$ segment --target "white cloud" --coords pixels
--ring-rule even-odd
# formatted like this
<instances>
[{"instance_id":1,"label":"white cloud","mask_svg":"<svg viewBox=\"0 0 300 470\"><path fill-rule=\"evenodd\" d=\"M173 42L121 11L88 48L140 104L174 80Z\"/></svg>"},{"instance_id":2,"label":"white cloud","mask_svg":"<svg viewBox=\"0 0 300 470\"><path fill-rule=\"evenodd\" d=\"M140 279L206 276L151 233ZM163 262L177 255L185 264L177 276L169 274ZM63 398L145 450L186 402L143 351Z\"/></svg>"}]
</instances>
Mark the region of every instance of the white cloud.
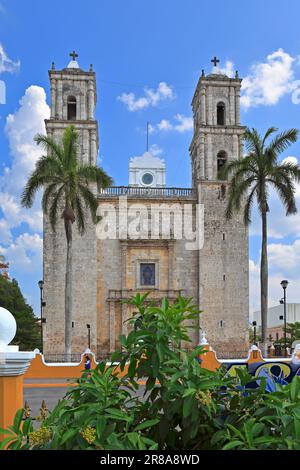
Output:
<instances>
[{"instance_id":1,"label":"white cloud","mask_svg":"<svg viewBox=\"0 0 300 470\"><path fill-rule=\"evenodd\" d=\"M298 236L300 232L300 184L295 184L295 195L296 205L298 209L297 213L292 215L286 216L286 212L277 192L276 192L274 188L270 187L269 192L269 204L270 210L268 216L268 234L269 238L277 239L279 240L289 236ZM261 218L255 206L253 213L252 223L250 226L250 235L261 235ZM282 160L282 162L288 161L292 163L298 163L297 157L289 156Z\"/></svg>"},{"instance_id":2,"label":"white cloud","mask_svg":"<svg viewBox=\"0 0 300 470\"><path fill-rule=\"evenodd\" d=\"M6 248L0 246L0 253L4 255L6 259L10 264L13 269L19 273L32 273L39 269L41 265L42 261L42 253L43 241L40 235L35 233L35 234L24 233L19 236L16 239L11 245Z\"/></svg>"},{"instance_id":3,"label":"white cloud","mask_svg":"<svg viewBox=\"0 0 300 470\"><path fill-rule=\"evenodd\" d=\"M10 228L14 228L26 222L31 230L42 231L42 212L40 206L40 200L38 197L31 210L25 209L20 206L20 195L29 175L34 169L36 161L41 156L41 151L36 145L32 138L38 133L45 133L44 119L49 117L50 111L46 101L46 95L43 88L36 86L30 86L21 99L19 109L13 114L8 115L6 122L6 133L8 137L12 163L10 167L6 167L0 177L0 207L7 223Z\"/></svg>"},{"instance_id":4,"label":"white cloud","mask_svg":"<svg viewBox=\"0 0 300 470\"><path fill-rule=\"evenodd\" d=\"M292 244L282 243L273 243L269 244L268 249L268 258L273 270L277 272L285 271L289 272L290 276L297 276L299 268L300 262L300 239L296 239Z\"/></svg>"},{"instance_id":5,"label":"white cloud","mask_svg":"<svg viewBox=\"0 0 300 470\"><path fill-rule=\"evenodd\" d=\"M173 130L172 129L173 127L169 120L163 119L157 125L158 130L163 131Z\"/></svg>"},{"instance_id":6,"label":"white cloud","mask_svg":"<svg viewBox=\"0 0 300 470\"><path fill-rule=\"evenodd\" d=\"M268 245L269 279L268 285L269 287L269 300L268 302L269 308L279 304L279 301L282 296L282 289L280 282L284 279L288 279L289 283L288 294L288 302L300 302L300 275L299 271L300 255L300 239L297 239L296 241L290 244L286 243L285 244L281 243L278 244L272 243ZM250 281L250 312L260 310L260 260L256 263L252 260L249 261Z\"/></svg>"},{"instance_id":7,"label":"white cloud","mask_svg":"<svg viewBox=\"0 0 300 470\"><path fill-rule=\"evenodd\" d=\"M226 75L231 78L234 76L234 63L232 61L228 60L225 63L225 67L221 68L220 69L221 73Z\"/></svg>"},{"instance_id":8,"label":"white cloud","mask_svg":"<svg viewBox=\"0 0 300 470\"><path fill-rule=\"evenodd\" d=\"M149 149L149 151L152 155L157 156L159 156L163 154L164 153L163 149L156 144L152 144Z\"/></svg>"},{"instance_id":9,"label":"white cloud","mask_svg":"<svg viewBox=\"0 0 300 470\"><path fill-rule=\"evenodd\" d=\"M12 238L11 230L10 229L8 224L6 220L2 218L1 220L0 218L0 244L8 244L11 242Z\"/></svg>"},{"instance_id":10,"label":"white cloud","mask_svg":"<svg viewBox=\"0 0 300 470\"><path fill-rule=\"evenodd\" d=\"M168 120L164 119L159 122L156 127L158 131L176 131L180 133L182 133L193 130L193 119L192 117L188 117L178 113L174 117L174 121L173 123Z\"/></svg>"},{"instance_id":11,"label":"white cloud","mask_svg":"<svg viewBox=\"0 0 300 470\"><path fill-rule=\"evenodd\" d=\"M20 61L14 61L9 58L2 44L0 42L0 73L7 72L12 72L10 73L16 72L19 70L20 66ZM1 8L0 11L2 11Z\"/></svg>"},{"instance_id":12,"label":"white cloud","mask_svg":"<svg viewBox=\"0 0 300 470\"><path fill-rule=\"evenodd\" d=\"M160 82L156 90L149 88L144 88L144 96L140 97L136 97L135 93L132 92L128 93L123 93L116 98L127 106L128 110L132 112L150 107L154 107L158 105L162 101L175 99L175 95L171 87L164 82Z\"/></svg>"},{"instance_id":13,"label":"white cloud","mask_svg":"<svg viewBox=\"0 0 300 470\"><path fill-rule=\"evenodd\" d=\"M242 84L242 88L241 105L246 109L252 106L265 105L273 105L277 103L281 97L295 90L293 66L295 59L281 48L279 49L268 55L265 62L259 63L252 65L250 74L243 79Z\"/></svg>"},{"instance_id":14,"label":"white cloud","mask_svg":"<svg viewBox=\"0 0 300 470\"><path fill-rule=\"evenodd\" d=\"M7 118L5 131L9 141L9 147L12 160L10 167L5 167L0 178L0 206L2 214L0 221L0 253L4 255L14 272L22 273L33 273L40 268L42 260L42 237L37 233L33 234L26 232L13 238L12 229L19 228L23 223L27 224L27 230L42 231L42 213L39 196L30 210L22 208L20 204L20 194L29 175L34 169L36 161L41 156L41 151L32 140L36 134L45 132L44 119L49 117L50 111L46 101L45 91L41 87L31 86L26 90L25 94L20 101L20 105L14 114L10 114Z\"/></svg>"}]
</instances>

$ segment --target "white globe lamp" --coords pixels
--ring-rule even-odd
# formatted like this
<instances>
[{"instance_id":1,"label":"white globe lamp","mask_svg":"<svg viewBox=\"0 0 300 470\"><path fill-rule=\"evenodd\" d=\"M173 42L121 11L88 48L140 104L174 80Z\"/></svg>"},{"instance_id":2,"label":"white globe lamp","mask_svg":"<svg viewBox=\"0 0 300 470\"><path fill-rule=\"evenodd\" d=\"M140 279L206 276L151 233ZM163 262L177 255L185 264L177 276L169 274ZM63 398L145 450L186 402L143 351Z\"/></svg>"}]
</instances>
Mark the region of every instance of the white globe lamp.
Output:
<instances>
[{"instance_id":1,"label":"white globe lamp","mask_svg":"<svg viewBox=\"0 0 300 470\"><path fill-rule=\"evenodd\" d=\"M2 307L0 307L0 351L5 351L9 348L7 348L10 343L14 338L16 334L17 326L14 316L6 309Z\"/></svg>"}]
</instances>

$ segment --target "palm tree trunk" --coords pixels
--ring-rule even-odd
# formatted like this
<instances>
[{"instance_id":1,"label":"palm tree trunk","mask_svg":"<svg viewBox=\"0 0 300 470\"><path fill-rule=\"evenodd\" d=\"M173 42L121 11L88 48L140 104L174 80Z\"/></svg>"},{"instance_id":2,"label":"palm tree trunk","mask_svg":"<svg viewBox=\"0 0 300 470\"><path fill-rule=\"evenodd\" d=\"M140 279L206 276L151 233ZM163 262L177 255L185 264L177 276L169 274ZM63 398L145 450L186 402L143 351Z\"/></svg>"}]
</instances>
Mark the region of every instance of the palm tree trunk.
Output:
<instances>
[{"instance_id":1,"label":"palm tree trunk","mask_svg":"<svg viewBox=\"0 0 300 470\"><path fill-rule=\"evenodd\" d=\"M66 267L65 282L65 351L66 359L68 362L71 358L72 346L72 222L68 219L64 219L65 226L65 230L67 242Z\"/></svg>"},{"instance_id":2,"label":"palm tree trunk","mask_svg":"<svg viewBox=\"0 0 300 470\"><path fill-rule=\"evenodd\" d=\"M267 352L267 343L266 345L267 337L267 325L268 303L268 268L267 245L267 212L263 210L262 217L262 236L261 259L260 279L261 285L261 327L262 325L261 335L262 349L265 356Z\"/></svg>"}]
</instances>

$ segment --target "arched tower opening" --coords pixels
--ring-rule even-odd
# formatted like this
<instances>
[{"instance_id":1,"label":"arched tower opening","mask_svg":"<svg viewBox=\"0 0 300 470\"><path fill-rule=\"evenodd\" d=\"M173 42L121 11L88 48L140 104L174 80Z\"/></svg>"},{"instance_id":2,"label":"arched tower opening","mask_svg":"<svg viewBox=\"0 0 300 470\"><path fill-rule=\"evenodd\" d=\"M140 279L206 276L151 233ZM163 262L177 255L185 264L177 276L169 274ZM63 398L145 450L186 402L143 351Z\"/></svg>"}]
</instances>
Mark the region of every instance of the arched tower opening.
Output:
<instances>
[{"instance_id":1,"label":"arched tower opening","mask_svg":"<svg viewBox=\"0 0 300 470\"><path fill-rule=\"evenodd\" d=\"M76 110L77 106L76 97L74 96L69 96L67 100L67 120L76 120Z\"/></svg>"},{"instance_id":2,"label":"arched tower opening","mask_svg":"<svg viewBox=\"0 0 300 470\"><path fill-rule=\"evenodd\" d=\"M225 125L225 104L223 102L219 102L217 105L217 125Z\"/></svg>"},{"instance_id":3,"label":"arched tower opening","mask_svg":"<svg viewBox=\"0 0 300 470\"><path fill-rule=\"evenodd\" d=\"M223 168L227 162L227 153L224 151L222 150L218 152L217 157L217 168L218 176Z\"/></svg>"}]
</instances>

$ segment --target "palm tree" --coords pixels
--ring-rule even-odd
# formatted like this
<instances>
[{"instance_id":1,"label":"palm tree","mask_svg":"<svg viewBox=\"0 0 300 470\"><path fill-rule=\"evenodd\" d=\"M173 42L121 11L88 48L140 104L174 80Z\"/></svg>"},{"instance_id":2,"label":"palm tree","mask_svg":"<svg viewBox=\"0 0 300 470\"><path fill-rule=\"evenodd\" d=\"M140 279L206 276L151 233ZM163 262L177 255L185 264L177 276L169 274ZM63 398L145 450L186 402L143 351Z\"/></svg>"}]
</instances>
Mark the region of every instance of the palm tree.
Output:
<instances>
[{"instance_id":1,"label":"palm tree","mask_svg":"<svg viewBox=\"0 0 300 470\"><path fill-rule=\"evenodd\" d=\"M243 205L243 216L245 225L249 225L251 221L251 213L254 201L256 200L261 217L262 223L261 262L260 274L261 302L262 344L266 349L267 329L268 294L268 269L267 246L267 215L269 211L268 201L270 188L275 189L279 196L286 210L286 216L297 212L295 197L295 183L300 181L300 170L298 165L290 162L278 162L278 156L298 139L298 129L292 129L276 134L271 141L267 142L271 135L279 130L271 126L263 137L254 129L246 129L244 136L247 153L245 158L228 162L220 172L220 179L226 179L230 176L230 182L228 194L228 201L226 211L226 218L230 219L234 212L238 212Z\"/></svg>"},{"instance_id":2,"label":"palm tree","mask_svg":"<svg viewBox=\"0 0 300 470\"><path fill-rule=\"evenodd\" d=\"M78 134L74 126L71 125L65 129L61 142L56 142L53 138L38 134L35 138L36 143L43 148L46 154L37 161L35 169L29 178L21 197L21 202L24 207L31 208L36 192L45 187L42 199L42 207L44 212L49 218L52 229L55 231L58 215L63 219L67 245L65 283L65 355L71 355L72 318L72 286L71 282L72 264L72 224L76 221L79 233L83 235L86 228L88 212L91 214L92 220L96 224L97 199L93 191L96 185L98 190L109 186L112 182L111 178L99 167L87 164L81 163L78 157L77 146Z\"/></svg>"}]
</instances>

